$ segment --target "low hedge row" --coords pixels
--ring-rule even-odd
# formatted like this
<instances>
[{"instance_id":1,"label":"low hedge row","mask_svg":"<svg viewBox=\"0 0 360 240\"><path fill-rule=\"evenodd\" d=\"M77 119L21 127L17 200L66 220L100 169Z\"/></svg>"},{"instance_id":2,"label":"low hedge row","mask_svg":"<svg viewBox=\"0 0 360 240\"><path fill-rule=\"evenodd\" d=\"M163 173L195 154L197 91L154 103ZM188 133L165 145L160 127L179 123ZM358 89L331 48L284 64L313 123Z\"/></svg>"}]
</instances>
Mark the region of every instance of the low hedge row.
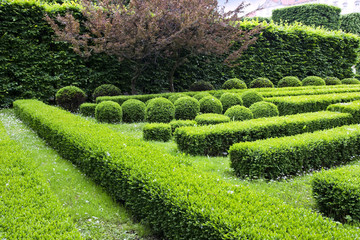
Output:
<instances>
[{"instance_id":1,"label":"low hedge row","mask_svg":"<svg viewBox=\"0 0 360 240\"><path fill-rule=\"evenodd\" d=\"M347 166L340 168L327 171L322 171L314 175L312 179L312 184L313 194L317 204L318 209L325 215L341 222L352 221L360 221L360 168L359 164L354 166Z\"/></svg>"},{"instance_id":2,"label":"low hedge row","mask_svg":"<svg viewBox=\"0 0 360 240\"><path fill-rule=\"evenodd\" d=\"M231 146L229 151L230 155L231 165L234 169L237 176L244 177L257 178L276 179L292 175L296 175L323 168L328 168L351 161L352 157L360 154L360 149L358 146L360 143L360 125L348 125L347 126L339 127L328 130L317 131L312 133L306 133L292 136L247 142L238 143Z\"/></svg>"},{"instance_id":3,"label":"low hedge row","mask_svg":"<svg viewBox=\"0 0 360 240\"><path fill-rule=\"evenodd\" d=\"M360 123L360 101L355 101L353 102L341 103L329 105L327 108L328 111L339 112L345 113L349 113L353 116L355 123Z\"/></svg>"},{"instance_id":4,"label":"low hedge row","mask_svg":"<svg viewBox=\"0 0 360 240\"><path fill-rule=\"evenodd\" d=\"M146 124L143 129L143 139L149 141L161 141L166 142L170 140L172 136L172 131L171 126L170 124L162 123L148 123L150 124Z\"/></svg>"},{"instance_id":5,"label":"low hedge row","mask_svg":"<svg viewBox=\"0 0 360 240\"><path fill-rule=\"evenodd\" d=\"M0 239L82 239L79 233L63 207L55 196L51 192L49 185L40 173L36 171L36 168L22 148L9 138L3 126L0 121L0 206Z\"/></svg>"},{"instance_id":6,"label":"low hedge row","mask_svg":"<svg viewBox=\"0 0 360 240\"><path fill-rule=\"evenodd\" d=\"M82 119L78 116L44 104L35 100L21 100L14 103L15 112L22 120L28 124L63 156L67 158L80 167L82 171L106 189L116 200L125 200L125 204L137 216L150 224L155 231L162 233L169 239L283 239L306 238L319 239L329 238L338 239L353 239L360 236L358 231L345 229L342 225L336 223L306 209L293 207L285 204L279 199L270 197L263 193L254 191L243 185L234 185L219 179L216 175L198 170L185 163L183 158L167 154L152 145L140 140L124 136L104 126Z\"/></svg>"},{"instance_id":7,"label":"low hedge row","mask_svg":"<svg viewBox=\"0 0 360 240\"><path fill-rule=\"evenodd\" d=\"M236 143L246 141L254 141L260 139L264 139L272 137L279 137L292 135L324 129L327 129L352 123L353 119L350 114L325 112L309 113L287 116L267 118L265 119L253 119L241 122L233 122L220 124L213 126L183 127L176 130L174 136L179 150L194 155L219 155L226 154L230 146Z\"/></svg>"}]
</instances>

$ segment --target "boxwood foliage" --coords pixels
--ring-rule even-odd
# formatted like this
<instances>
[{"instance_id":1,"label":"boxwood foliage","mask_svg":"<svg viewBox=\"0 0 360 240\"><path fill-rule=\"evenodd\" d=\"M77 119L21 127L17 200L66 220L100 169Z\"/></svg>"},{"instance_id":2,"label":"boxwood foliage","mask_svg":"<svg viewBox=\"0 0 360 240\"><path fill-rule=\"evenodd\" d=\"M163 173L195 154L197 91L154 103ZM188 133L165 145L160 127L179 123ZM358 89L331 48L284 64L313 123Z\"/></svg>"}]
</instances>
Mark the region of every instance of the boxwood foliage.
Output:
<instances>
[{"instance_id":1,"label":"boxwood foliage","mask_svg":"<svg viewBox=\"0 0 360 240\"><path fill-rule=\"evenodd\" d=\"M332 30L338 30L340 26L340 16L341 8L324 4L304 4L306 5L295 6L273 10L272 15L272 20L277 23L285 22L292 23L296 22L300 22L306 25L313 26L320 26Z\"/></svg>"},{"instance_id":2,"label":"boxwood foliage","mask_svg":"<svg viewBox=\"0 0 360 240\"><path fill-rule=\"evenodd\" d=\"M176 129L180 127L191 126L196 126L197 124L195 120L174 120L170 122L170 126L171 126L172 133L174 133Z\"/></svg>"},{"instance_id":3,"label":"boxwood foliage","mask_svg":"<svg viewBox=\"0 0 360 240\"><path fill-rule=\"evenodd\" d=\"M145 114L146 121L151 122L160 122L167 123L174 119L175 113L175 108L172 102L169 100L165 98L160 97L158 98L150 99L146 107Z\"/></svg>"},{"instance_id":4,"label":"boxwood foliage","mask_svg":"<svg viewBox=\"0 0 360 240\"><path fill-rule=\"evenodd\" d=\"M237 105L235 105L226 110L226 111L224 114L224 115L229 117L231 121L241 121L248 120L253 118L253 114L250 109L247 108L243 106Z\"/></svg>"},{"instance_id":5,"label":"boxwood foliage","mask_svg":"<svg viewBox=\"0 0 360 240\"><path fill-rule=\"evenodd\" d=\"M277 88L278 87L280 88L285 87L295 87L302 86L302 82L300 81L298 77L294 76L287 76L283 78L278 82Z\"/></svg>"},{"instance_id":6,"label":"boxwood foliage","mask_svg":"<svg viewBox=\"0 0 360 240\"><path fill-rule=\"evenodd\" d=\"M121 106L118 103L110 101L105 101L98 104L97 105L95 109L95 119L100 122L109 123L119 123L122 121L122 117L123 115Z\"/></svg>"},{"instance_id":7,"label":"boxwood foliage","mask_svg":"<svg viewBox=\"0 0 360 240\"><path fill-rule=\"evenodd\" d=\"M56 102L58 105L66 110L74 112L78 111L80 105L86 101L86 95L84 91L77 87L73 86L67 86L58 90L56 94Z\"/></svg>"},{"instance_id":8,"label":"boxwood foliage","mask_svg":"<svg viewBox=\"0 0 360 240\"><path fill-rule=\"evenodd\" d=\"M279 114L279 112L277 107L275 104L263 101L259 102L257 102L253 104L249 107L249 109L253 114L253 118L262 118L278 116Z\"/></svg>"},{"instance_id":9,"label":"boxwood foliage","mask_svg":"<svg viewBox=\"0 0 360 240\"><path fill-rule=\"evenodd\" d=\"M360 81L358 79L354 78L344 78L346 79L342 79L341 82L343 84L360 84Z\"/></svg>"},{"instance_id":10,"label":"boxwood foliage","mask_svg":"<svg viewBox=\"0 0 360 240\"><path fill-rule=\"evenodd\" d=\"M240 94L234 93L225 93L221 95L220 100L222 104L224 113L228 108L229 108L236 105L243 105L243 101Z\"/></svg>"},{"instance_id":11,"label":"boxwood foliage","mask_svg":"<svg viewBox=\"0 0 360 240\"><path fill-rule=\"evenodd\" d=\"M231 167L233 167L237 176L242 177L273 179L277 179L289 176L294 176L323 168L330 168L342 164L350 162L355 156L360 154L360 148L356 147L360 144L360 125L346 125L348 126L339 127L327 130L318 131L311 133L306 133L288 137L274 138L252 142L247 142L237 143L230 147L229 151L230 155Z\"/></svg>"},{"instance_id":12,"label":"boxwood foliage","mask_svg":"<svg viewBox=\"0 0 360 240\"><path fill-rule=\"evenodd\" d=\"M227 116L221 114L209 113L205 113L207 114L203 114L196 116L195 121L198 125L211 125L223 123L228 122L230 122L230 118Z\"/></svg>"},{"instance_id":13,"label":"boxwood foliage","mask_svg":"<svg viewBox=\"0 0 360 240\"><path fill-rule=\"evenodd\" d=\"M264 98L263 97L261 94L255 91L253 91L249 90L251 91L247 91L243 93L242 93L241 97L243 101L243 103L245 107L249 107L253 104L257 102L263 101Z\"/></svg>"},{"instance_id":14,"label":"boxwood foliage","mask_svg":"<svg viewBox=\"0 0 360 240\"><path fill-rule=\"evenodd\" d=\"M143 136L144 140L151 141L161 141L166 142L170 140L172 136L172 131L171 126L170 124L162 123L148 123L150 124L146 124L143 129Z\"/></svg>"},{"instance_id":15,"label":"boxwood foliage","mask_svg":"<svg viewBox=\"0 0 360 240\"><path fill-rule=\"evenodd\" d=\"M140 100L134 99L130 99L126 101L121 105L123 113L123 121L127 123L139 122L143 122L145 119L145 110L146 108L145 103L141 102Z\"/></svg>"},{"instance_id":16,"label":"boxwood foliage","mask_svg":"<svg viewBox=\"0 0 360 240\"><path fill-rule=\"evenodd\" d=\"M175 103L176 100L183 97L187 97L189 96L183 93L176 93L171 95L167 98L173 103Z\"/></svg>"},{"instance_id":17,"label":"boxwood foliage","mask_svg":"<svg viewBox=\"0 0 360 240\"><path fill-rule=\"evenodd\" d=\"M354 165L352 166L347 166L336 169L324 171L324 170L314 175L311 182L314 198L318 208L324 215L332 218L337 221L344 222L360 221L360 165Z\"/></svg>"},{"instance_id":18,"label":"boxwood foliage","mask_svg":"<svg viewBox=\"0 0 360 240\"><path fill-rule=\"evenodd\" d=\"M203 98L205 97L209 97L210 96L211 98L212 95L210 93L206 92L200 92L202 93L198 93L193 96L193 97L199 101Z\"/></svg>"},{"instance_id":19,"label":"boxwood foliage","mask_svg":"<svg viewBox=\"0 0 360 240\"><path fill-rule=\"evenodd\" d=\"M221 101L216 98L212 96L202 98L199 102L200 106L200 112L203 113L214 113L221 114L223 110L223 107Z\"/></svg>"},{"instance_id":20,"label":"boxwood foliage","mask_svg":"<svg viewBox=\"0 0 360 240\"><path fill-rule=\"evenodd\" d=\"M355 34L360 35L360 27L358 23L360 22L360 13L358 12L354 13L353 13L342 15L341 16L341 22L340 29L346 32L352 33Z\"/></svg>"},{"instance_id":21,"label":"boxwood foliage","mask_svg":"<svg viewBox=\"0 0 360 240\"><path fill-rule=\"evenodd\" d=\"M9 138L4 127L0 121L0 184L2 187L0 189L0 210L1 214L0 223L0 235L2 239L82 239L79 232L75 227L68 214L62 206L59 201L51 191L48 183L38 170L27 152L14 141Z\"/></svg>"},{"instance_id":22,"label":"boxwood foliage","mask_svg":"<svg viewBox=\"0 0 360 240\"><path fill-rule=\"evenodd\" d=\"M179 150L194 155L221 155L227 152L230 146L237 142L252 141L274 137L279 137L292 135L320 130L327 129L352 123L353 119L350 113L344 113L325 112L309 113L279 117L254 119L241 122L235 122L220 124L213 126L186 127L177 129L174 134Z\"/></svg>"},{"instance_id":23,"label":"boxwood foliage","mask_svg":"<svg viewBox=\"0 0 360 240\"><path fill-rule=\"evenodd\" d=\"M305 86L317 86L326 85L326 82L322 78L315 76L309 76L305 78L302 81L302 85Z\"/></svg>"},{"instance_id":24,"label":"boxwood foliage","mask_svg":"<svg viewBox=\"0 0 360 240\"><path fill-rule=\"evenodd\" d=\"M247 86L244 81L241 80L237 78L234 78L230 79L224 82L223 86L222 84L222 89L246 89L247 87Z\"/></svg>"},{"instance_id":25,"label":"boxwood foliage","mask_svg":"<svg viewBox=\"0 0 360 240\"><path fill-rule=\"evenodd\" d=\"M30 126L65 158L70 160L81 169L84 173L106 189L113 198L120 201L125 201L125 205L136 216L149 224L156 233L163 234L168 239L205 239L209 240L230 239L310 238L315 239L331 238L336 239L355 239L358 235L358 231L348 229L307 209L294 207L285 204L280 200L257 191L252 190L246 185L235 185L223 180L219 179L217 175L199 170L184 162L183 158L164 153L161 149L138 139L123 136L105 126L84 120L80 117L46 105L34 100L19 101L14 102L15 113Z\"/></svg>"},{"instance_id":26,"label":"boxwood foliage","mask_svg":"<svg viewBox=\"0 0 360 240\"><path fill-rule=\"evenodd\" d=\"M249 87L252 88L274 88L274 85L268 78L260 77L250 82Z\"/></svg>"},{"instance_id":27,"label":"boxwood foliage","mask_svg":"<svg viewBox=\"0 0 360 240\"><path fill-rule=\"evenodd\" d=\"M95 99L100 96L116 96L121 94L121 90L119 88L112 84L103 84L96 88L93 93L93 99Z\"/></svg>"},{"instance_id":28,"label":"boxwood foliage","mask_svg":"<svg viewBox=\"0 0 360 240\"><path fill-rule=\"evenodd\" d=\"M97 104L93 103L84 103L80 105L79 109L79 113L83 115L83 116L90 117L95 117L95 111Z\"/></svg>"},{"instance_id":29,"label":"boxwood foliage","mask_svg":"<svg viewBox=\"0 0 360 240\"><path fill-rule=\"evenodd\" d=\"M330 105L327 107L327 111L340 112L345 113L349 113L353 116L354 120L354 123L360 123L360 101L356 101L352 102L344 103L339 103Z\"/></svg>"},{"instance_id":30,"label":"boxwood foliage","mask_svg":"<svg viewBox=\"0 0 360 240\"><path fill-rule=\"evenodd\" d=\"M200 106L199 101L192 97L183 97L178 99L177 99L174 104L175 108L175 119L180 120L191 120L193 119L199 114L200 110Z\"/></svg>"},{"instance_id":31,"label":"boxwood foliage","mask_svg":"<svg viewBox=\"0 0 360 240\"><path fill-rule=\"evenodd\" d=\"M325 77L324 80L327 86L328 85L340 85L342 84L340 80L341 79L339 79L335 77Z\"/></svg>"}]
</instances>

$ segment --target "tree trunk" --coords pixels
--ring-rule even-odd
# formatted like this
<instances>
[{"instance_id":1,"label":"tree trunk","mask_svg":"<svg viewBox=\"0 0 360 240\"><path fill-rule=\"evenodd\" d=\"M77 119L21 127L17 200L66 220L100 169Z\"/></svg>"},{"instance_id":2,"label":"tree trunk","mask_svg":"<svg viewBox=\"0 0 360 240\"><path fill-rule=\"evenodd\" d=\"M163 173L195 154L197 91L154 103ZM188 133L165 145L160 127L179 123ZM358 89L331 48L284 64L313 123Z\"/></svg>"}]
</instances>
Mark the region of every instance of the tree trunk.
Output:
<instances>
[{"instance_id":1,"label":"tree trunk","mask_svg":"<svg viewBox=\"0 0 360 240\"><path fill-rule=\"evenodd\" d=\"M141 73L143 69L142 67L137 66L133 68L134 72L135 72L132 78L131 79L131 89L132 95L136 95L137 94L136 87L137 80Z\"/></svg>"}]
</instances>

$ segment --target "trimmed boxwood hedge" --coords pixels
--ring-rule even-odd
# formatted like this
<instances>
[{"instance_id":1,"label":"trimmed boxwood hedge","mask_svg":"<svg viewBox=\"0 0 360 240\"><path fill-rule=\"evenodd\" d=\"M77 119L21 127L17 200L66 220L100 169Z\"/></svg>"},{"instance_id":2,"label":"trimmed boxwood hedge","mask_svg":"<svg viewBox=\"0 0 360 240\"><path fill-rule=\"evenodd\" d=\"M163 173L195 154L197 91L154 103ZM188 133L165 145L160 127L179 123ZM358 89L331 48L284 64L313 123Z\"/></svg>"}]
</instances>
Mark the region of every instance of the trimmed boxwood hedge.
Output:
<instances>
[{"instance_id":1,"label":"trimmed boxwood hedge","mask_svg":"<svg viewBox=\"0 0 360 240\"><path fill-rule=\"evenodd\" d=\"M98 104L97 105L95 109L95 119L100 122L107 123L119 123L122 121L122 117L123 115L121 106L117 103L112 101L105 101Z\"/></svg>"},{"instance_id":2,"label":"trimmed boxwood hedge","mask_svg":"<svg viewBox=\"0 0 360 240\"><path fill-rule=\"evenodd\" d=\"M197 124L195 120L174 120L170 122L170 126L171 126L172 133L174 133L176 129L180 127L191 126L196 126L196 124Z\"/></svg>"},{"instance_id":3,"label":"trimmed boxwood hedge","mask_svg":"<svg viewBox=\"0 0 360 240\"><path fill-rule=\"evenodd\" d=\"M130 99L126 101L121 105L123 113L123 121L128 123L139 122L143 122L145 119L145 110L146 108L145 103L141 102L140 100L134 99Z\"/></svg>"},{"instance_id":4,"label":"trimmed boxwood hedge","mask_svg":"<svg viewBox=\"0 0 360 240\"><path fill-rule=\"evenodd\" d=\"M353 116L354 120L354 123L360 123L360 101L353 101L355 102L341 103L329 105L327 108L327 111L340 112L345 113L349 113Z\"/></svg>"},{"instance_id":5,"label":"trimmed boxwood hedge","mask_svg":"<svg viewBox=\"0 0 360 240\"><path fill-rule=\"evenodd\" d=\"M224 115L229 117L231 121L241 121L248 120L253 118L253 114L250 109L247 108L243 106L237 105L230 107L224 114Z\"/></svg>"},{"instance_id":6,"label":"trimmed boxwood hedge","mask_svg":"<svg viewBox=\"0 0 360 240\"><path fill-rule=\"evenodd\" d=\"M84 103L80 105L79 109L79 113L83 115L83 116L90 117L95 117L95 111L97 104L93 103Z\"/></svg>"},{"instance_id":7,"label":"trimmed boxwood hedge","mask_svg":"<svg viewBox=\"0 0 360 240\"><path fill-rule=\"evenodd\" d=\"M170 140L172 136L172 132L170 124L162 123L149 123L151 124L146 124L143 129L143 136L144 140L151 141L161 141L166 142Z\"/></svg>"},{"instance_id":8,"label":"trimmed boxwood hedge","mask_svg":"<svg viewBox=\"0 0 360 240\"><path fill-rule=\"evenodd\" d=\"M199 125L211 125L223 123L228 122L230 122L230 118L227 116L220 114L210 113L206 113L208 114L203 114L199 115L195 118L195 122Z\"/></svg>"},{"instance_id":9,"label":"trimmed boxwood hedge","mask_svg":"<svg viewBox=\"0 0 360 240\"><path fill-rule=\"evenodd\" d=\"M13 103L16 114L31 127L65 158L70 160L82 170L87 176L106 189L114 199L125 202L126 207L136 216L149 224L155 232L159 232L169 239L204 239L208 240L231 239L269 239L274 238L289 239L293 238L330 239L354 239L358 235L358 231L345 228L341 225L303 208L295 208L278 199L257 191L252 190L246 185L235 185L219 179L217 175L202 171L192 167L181 158L165 153L159 148L138 139L123 136L105 126L84 120L80 117L46 105L36 100L20 100Z\"/></svg>"},{"instance_id":10,"label":"trimmed boxwood hedge","mask_svg":"<svg viewBox=\"0 0 360 240\"><path fill-rule=\"evenodd\" d=\"M160 98L155 98L150 100L147 104L145 111L145 117L146 121L151 122L160 122L167 123L173 120L175 116L175 108L172 102L169 100L165 98L159 97Z\"/></svg>"},{"instance_id":11,"label":"trimmed boxwood hedge","mask_svg":"<svg viewBox=\"0 0 360 240\"><path fill-rule=\"evenodd\" d=\"M221 114L223 110L223 108L222 104L220 100L212 96L207 96L209 97L204 97L199 101L200 107L200 112L203 113L212 113Z\"/></svg>"},{"instance_id":12,"label":"trimmed boxwood hedge","mask_svg":"<svg viewBox=\"0 0 360 240\"><path fill-rule=\"evenodd\" d=\"M360 81L358 79L354 78L344 78L346 79L342 79L341 82L343 84L360 84Z\"/></svg>"}]
</instances>

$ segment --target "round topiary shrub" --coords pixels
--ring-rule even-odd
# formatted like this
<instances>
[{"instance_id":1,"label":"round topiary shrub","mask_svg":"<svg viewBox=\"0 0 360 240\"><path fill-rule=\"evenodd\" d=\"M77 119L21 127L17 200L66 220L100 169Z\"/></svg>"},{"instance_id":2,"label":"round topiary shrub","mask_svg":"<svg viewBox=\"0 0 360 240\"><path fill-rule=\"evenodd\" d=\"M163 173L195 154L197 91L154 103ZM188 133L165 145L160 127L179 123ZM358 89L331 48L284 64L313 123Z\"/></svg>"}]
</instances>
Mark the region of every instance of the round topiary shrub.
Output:
<instances>
[{"instance_id":1,"label":"round topiary shrub","mask_svg":"<svg viewBox=\"0 0 360 240\"><path fill-rule=\"evenodd\" d=\"M175 108L173 103L169 100L165 98L160 97L158 98L150 99L146 107L146 111L145 115L148 122L160 122L167 123L174 119L175 113Z\"/></svg>"},{"instance_id":2,"label":"round topiary shrub","mask_svg":"<svg viewBox=\"0 0 360 240\"><path fill-rule=\"evenodd\" d=\"M261 78L258 78L254 80L249 84L250 88L274 88L274 84L267 78L259 77Z\"/></svg>"},{"instance_id":3,"label":"round topiary shrub","mask_svg":"<svg viewBox=\"0 0 360 240\"><path fill-rule=\"evenodd\" d=\"M149 123L151 124L146 124L143 129L143 136L144 140L151 141L161 141L166 142L170 140L172 136L172 132L170 124L162 123Z\"/></svg>"},{"instance_id":4,"label":"round topiary shrub","mask_svg":"<svg viewBox=\"0 0 360 240\"><path fill-rule=\"evenodd\" d=\"M326 85L340 85L342 84L340 80L341 79L339 79L336 77L325 77L324 80Z\"/></svg>"},{"instance_id":5,"label":"round topiary shrub","mask_svg":"<svg viewBox=\"0 0 360 240\"><path fill-rule=\"evenodd\" d=\"M190 97L184 97L177 99L174 104L175 108L175 119L180 120L178 119L185 120L189 119L189 120L193 119L197 116L200 111L200 106L199 101L194 98Z\"/></svg>"},{"instance_id":6,"label":"round topiary shrub","mask_svg":"<svg viewBox=\"0 0 360 240\"><path fill-rule=\"evenodd\" d=\"M340 83L345 84L360 84L360 81L358 79L354 78L346 78L340 81L342 82Z\"/></svg>"},{"instance_id":7,"label":"round topiary shrub","mask_svg":"<svg viewBox=\"0 0 360 240\"><path fill-rule=\"evenodd\" d=\"M230 118L227 116L220 114L210 113L206 113L208 114L203 114L199 115L195 118L195 122L200 125L211 125L223 123L228 122L230 122Z\"/></svg>"},{"instance_id":8,"label":"round topiary shrub","mask_svg":"<svg viewBox=\"0 0 360 240\"><path fill-rule=\"evenodd\" d=\"M218 90L214 92L213 92L212 96L217 97L215 98L220 99L223 94L228 92L229 91Z\"/></svg>"},{"instance_id":9,"label":"round topiary shrub","mask_svg":"<svg viewBox=\"0 0 360 240\"><path fill-rule=\"evenodd\" d=\"M176 100L183 97L188 97L188 95L181 93L175 93L177 94L173 94L169 97L167 98L173 103L175 103Z\"/></svg>"},{"instance_id":10,"label":"round topiary shrub","mask_svg":"<svg viewBox=\"0 0 360 240\"><path fill-rule=\"evenodd\" d=\"M95 111L97 104L93 103L84 103L80 105L79 110L80 114L87 117L94 117L95 115Z\"/></svg>"},{"instance_id":11,"label":"round topiary shrub","mask_svg":"<svg viewBox=\"0 0 360 240\"><path fill-rule=\"evenodd\" d=\"M97 121L107 123L118 123L122 121L122 111L121 107L118 103L111 101L104 101L96 105L95 112L95 117Z\"/></svg>"},{"instance_id":12,"label":"round topiary shrub","mask_svg":"<svg viewBox=\"0 0 360 240\"><path fill-rule=\"evenodd\" d=\"M196 126L196 121L192 120L174 120L170 122L170 124L173 134L177 128L182 127L192 126Z\"/></svg>"},{"instance_id":13,"label":"round topiary shrub","mask_svg":"<svg viewBox=\"0 0 360 240\"><path fill-rule=\"evenodd\" d=\"M109 84L103 84L96 88L93 93L93 97L94 101L97 97L104 96L116 96L121 94L121 90L117 87L115 85Z\"/></svg>"},{"instance_id":14,"label":"round topiary shrub","mask_svg":"<svg viewBox=\"0 0 360 240\"><path fill-rule=\"evenodd\" d=\"M316 76L309 76L305 78L302 81L303 86L317 86L326 85L325 81L321 78Z\"/></svg>"},{"instance_id":15,"label":"round topiary shrub","mask_svg":"<svg viewBox=\"0 0 360 240\"><path fill-rule=\"evenodd\" d=\"M203 93L199 93L193 96L193 97L199 101L203 98L206 97L210 97L208 96L212 97L212 95L211 94L206 92L201 92Z\"/></svg>"},{"instance_id":16,"label":"round topiary shrub","mask_svg":"<svg viewBox=\"0 0 360 240\"><path fill-rule=\"evenodd\" d=\"M294 76L287 76L283 78L279 81L277 86L280 88L285 87L297 87L302 86L302 82L300 81L298 77Z\"/></svg>"},{"instance_id":17,"label":"round topiary shrub","mask_svg":"<svg viewBox=\"0 0 360 240\"><path fill-rule=\"evenodd\" d=\"M253 114L253 117L256 118L272 117L280 115L277 107L275 104L263 101L261 102L257 102L250 106L250 108L249 108Z\"/></svg>"},{"instance_id":18,"label":"round topiary shrub","mask_svg":"<svg viewBox=\"0 0 360 240\"><path fill-rule=\"evenodd\" d=\"M237 105L235 106L233 106L226 111L224 115L229 117L232 121L241 121L248 120L253 118L253 114L250 109L247 108L243 106Z\"/></svg>"},{"instance_id":19,"label":"round topiary shrub","mask_svg":"<svg viewBox=\"0 0 360 240\"><path fill-rule=\"evenodd\" d=\"M73 86L66 86L68 87L64 87L57 91L56 96L56 101L58 105L66 110L73 112L77 111L80 105L86 101L86 94L80 88Z\"/></svg>"},{"instance_id":20,"label":"round topiary shrub","mask_svg":"<svg viewBox=\"0 0 360 240\"><path fill-rule=\"evenodd\" d=\"M242 101L243 99L243 104L245 107L249 107L256 102L264 101L262 95L255 91L246 91L241 95Z\"/></svg>"},{"instance_id":21,"label":"round topiary shrub","mask_svg":"<svg viewBox=\"0 0 360 240\"><path fill-rule=\"evenodd\" d=\"M143 122L145 119L145 113L146 105L142 101L135 99L130 99L128 100L127 100L121 105L123 113L123 121L127 123L139 122Z\"/></svg>"},{"instance_id":22,"label":"round topiary shrub","mask_svg":"<svg viewBox=\"0 0 360 240\"><path fill-rule=\"evenodd\" d=\"M235 93L225 93L221 96L220 100L223 106L223 111L225 111L229 108L236 105L243 105L243 101L240 95Z\"/></svg>"},{"instance_id":23,"label":"round topiary shrub","mask_svg":"<svg viewBox=\"0 0 360 240\"><path fill-rule=\"evenodd\" d=\"M216 98L212 96L208 96L210 97L206 97L202 98L199 102L200 104L200 112L203 113L214 113L221 114L223 110L223 107L221 101Z\"/></svg>"},{"instance_id":24,"label":"round topiary shrub","mask_svg":"<svg viewBox=\"0 0 360 240\"><path fill-rule=\"evenodd\" d=\"M193 83L193 84L190 85L189 90L190 91L202 91L213 90L215 89L213 85L209 82L205 81L201 80L203 81L198 81Z\"/></svg>"},{"instance_id":25,"label":"round topiary shrub","mask_svg":"<svg viewBox=\"0 0 360 240\"><path fill-rule=\"evenodd\" d=\"M225 82L222 86L223 89L246 89L247 87L245 82L237 78L234 78L230 79L226 81Z\"/></svg>"}]
</instances>

